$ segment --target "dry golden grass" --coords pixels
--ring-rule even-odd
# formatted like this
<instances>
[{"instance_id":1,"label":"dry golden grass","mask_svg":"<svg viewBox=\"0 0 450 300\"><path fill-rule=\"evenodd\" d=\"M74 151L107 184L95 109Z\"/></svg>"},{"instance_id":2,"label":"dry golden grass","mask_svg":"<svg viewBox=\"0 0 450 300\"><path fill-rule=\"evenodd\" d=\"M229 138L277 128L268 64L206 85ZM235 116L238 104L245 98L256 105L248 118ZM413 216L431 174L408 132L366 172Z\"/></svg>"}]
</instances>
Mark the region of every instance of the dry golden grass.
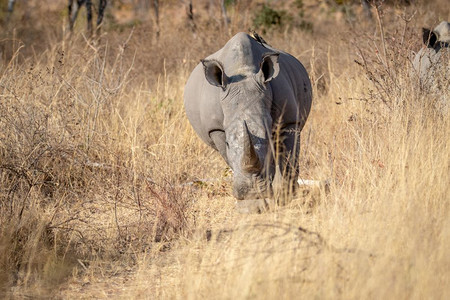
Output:
<instances>
[{"instance_id":1,"label":"dry golden grass","mask_svg":"<svg viewBox=\"0 0 450 300\"><path fill-rule=\"evenodd\" d=\"M449 193L450 121L434 104L438 97L420 87L410 65L411 52L420 49L420 28L450 17L446 1L428 2L405 8L383 7L382 24L358 21L358 15L352 21L305 1L309 6L315 34L292 28L269 31L263 36L269 43L298 57L309 71L314 87L313 109L302 134L302 178L330 181L329 191L312 190L260 214L240 215L230 194L230 174L220 156L202 143L192 130L184 114L182 100L184 83L198 61L224 44L231 35L250 26L252 12L242 4L242 13L230 12L231 23L228 31L198 8L199 17L195 34L181 21L174 26L168 16L176 16L181 11L174 1L161 7L161 37L154 37L152 22L145 22L133 29L106 19L103 37L95 41L84 40L82 22L73 37L63 37L63 15L57 10L41 11L22 25L19 11L1 34L0 89L0 294L2 298L30 297L55 298L193 298L220 299L245 298L442 299L450 299L450 214ZM449 90L441 92L449 99Z\"/></svg>"}]
</instances>

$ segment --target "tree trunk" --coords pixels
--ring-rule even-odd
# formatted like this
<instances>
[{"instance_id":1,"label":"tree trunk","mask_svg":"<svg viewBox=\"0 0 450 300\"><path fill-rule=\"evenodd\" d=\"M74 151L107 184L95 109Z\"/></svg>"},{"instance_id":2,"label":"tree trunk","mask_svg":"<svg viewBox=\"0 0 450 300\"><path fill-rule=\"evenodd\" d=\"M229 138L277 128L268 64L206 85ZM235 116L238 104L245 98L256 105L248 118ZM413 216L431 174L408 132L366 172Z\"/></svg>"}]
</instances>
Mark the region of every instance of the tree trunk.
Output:
<instances>
[{"instance_id":1,"label":"tree trunk","mask_svg":"<svg viewBox=\"0 0 450 300\"><path fill-rule=\"evenodd\" d=\"M361 3L365 14L368 20L370 20L372 19L372 15L371 8L369 2L369 0L361 0Z\"/></svg>"},{"instance_id":2,"label":"tree trunk","mask_svg":"<svg viewBox=\"0 0 450 300\"><path fill-rule=\"evenodd\" d=\"M192 0L189 0L187 4L186 2L186 12L188 20L189 27L190 27L192 32L195 32L196 30L196 26L194 20L193 7Z\"/></svg>"},{"instance_id":3,"label":"tree trunk","mask_svg":"<svg viewBox=\"0 0 450 300\"><path fill-rule=\"evenodd\" d=\"M227 32L228 32L228 26L230 21L227 15L225 4L225 0L221 0L221 6L223 19L224 21L224 25Z\"/></svg>"},{"instance_id":4,"label":"tree trunk","mask_svg":"<svg viewBox=\"0 0 450 300\"><path fill-rule=\"evenodd\" d=\"M159 14L159 0L153 0L153 4L155 19L155 26L156 32L156 36L158 39L160 35L160 31Z\"/></svg>"}]
</instances>

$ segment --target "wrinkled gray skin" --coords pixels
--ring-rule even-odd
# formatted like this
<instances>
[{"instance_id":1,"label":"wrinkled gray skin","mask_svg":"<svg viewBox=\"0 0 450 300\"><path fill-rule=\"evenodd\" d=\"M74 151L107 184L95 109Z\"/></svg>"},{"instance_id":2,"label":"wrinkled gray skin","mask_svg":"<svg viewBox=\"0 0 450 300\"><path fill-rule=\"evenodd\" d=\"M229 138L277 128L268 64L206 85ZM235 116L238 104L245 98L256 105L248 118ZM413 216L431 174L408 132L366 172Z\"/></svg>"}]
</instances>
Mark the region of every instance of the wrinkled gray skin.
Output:
<instances>
[{"instance_id":1,"label":"wrinkled gray skin","mask_svg":"<svg viewBox=\"0 0 450 300\"><path fill-rule=\"evenodd\" d=\"M246 33L238 33L226 43L224 47L208 57L195 67L188 80L185 88L184 101L187 116L194 129L203 141L218 151L233 170L233 195L239 200L265 197L270 190L275 177L276 171L283 184L292 184L298 178L298 159L300 147L300 131L305 123L311 108L312 94L311 84L307 72L301 63L291 55L270 47L261 40L257 41Z\"/></svg>"},{"instance_id":2,"label":"wrinkled gray skin","mask_svg":"<svg viewBox=\"0 0 450 300\"><path fill-rule=\"evenodd\" d=\"M423 41L425 46L417 53L414 59L413 64L414 69L420 80L421 86L431 93L435 93L439 95L441 109L445 109L443 107L448 106L448 101L450 77L450 22L442 21L433 31L423 28Z\"/></svg>"}]
</instances>

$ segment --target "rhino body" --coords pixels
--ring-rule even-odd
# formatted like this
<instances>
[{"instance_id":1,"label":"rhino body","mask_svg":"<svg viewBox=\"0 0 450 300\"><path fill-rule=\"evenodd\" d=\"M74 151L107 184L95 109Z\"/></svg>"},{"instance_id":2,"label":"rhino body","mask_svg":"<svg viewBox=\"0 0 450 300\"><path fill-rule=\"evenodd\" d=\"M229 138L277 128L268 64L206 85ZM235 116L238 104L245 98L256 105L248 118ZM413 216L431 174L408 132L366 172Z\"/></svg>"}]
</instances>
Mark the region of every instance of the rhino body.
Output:
<instances>
[{"instance_id":1,"label":"rhino body","mask_svg":"<svg viewBox=\"0 0 450 300\"><path fill-rule=\"evenodd\" d=\"M238 33L227 42L225 46L199 63L192 72L185 87L184 102L187 116L195 131L204 142L218 151L233 171L233 195L240 200L266 197L272 189L275 178L284 185L292 186L298 176L298 159L300 148L300 132L304 125L311 109L312 93L310 80L304 66L293 56L269 46L258 35L254 38L245 33Z\"/></svg>"},{"instance_id":2,"label":"rhino body","mask_svg":"<svg viewBox=\"0 0 450 300\"><path fill-rule=\"evenodd\" d=\"M438 104L440 109L446 111L448 108L448 102L450 78L450 22L443 21L433 30L423 28L423 41L425 46L417 53L414 59L413 64L414 69L419 78L421 86L428 92L437 95L440 100Z\"/></svg>"}]
</instances>

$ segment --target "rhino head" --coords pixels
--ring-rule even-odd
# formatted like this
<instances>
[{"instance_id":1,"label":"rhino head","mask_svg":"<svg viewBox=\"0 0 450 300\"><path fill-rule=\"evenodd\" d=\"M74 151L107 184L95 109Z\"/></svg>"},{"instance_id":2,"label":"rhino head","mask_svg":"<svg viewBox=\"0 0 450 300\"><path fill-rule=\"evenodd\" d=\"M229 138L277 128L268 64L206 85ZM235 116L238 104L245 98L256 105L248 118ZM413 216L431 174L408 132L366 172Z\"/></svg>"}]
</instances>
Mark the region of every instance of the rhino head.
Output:
<instances>
[{"instance_id":1,"label":"rhino head","mask_svg":"<svg viewBox=\"0 0 450 300\"><path fill-rule=\"evenodd\" d=\"M448 48L450 41L450 22L443 21L433 30L426 28L422 28L423 43L429 48L436 49L436 53L441 48Z\"/></svg>"},{"instance_id":2,"label":"rhino head","mask_svg":"<svg viewBox=\"0 0 450 300\"><path fill-rule=\"evenodd\" d=\"M209 84L220 88L220 103L223 113L223 126L225 133L225 148L222 154L233 171L233 196L240 200L263 197L269 191L270 181L274 173L271 154L272 118L271 113L273 97L270 81L277 76L279 72L278 53L266 53L261 58L259 69L251 72L243 72L228 76L221 62L213 59L207 60L202 60L205 76Z\"/></svg>"}]
</instances>

